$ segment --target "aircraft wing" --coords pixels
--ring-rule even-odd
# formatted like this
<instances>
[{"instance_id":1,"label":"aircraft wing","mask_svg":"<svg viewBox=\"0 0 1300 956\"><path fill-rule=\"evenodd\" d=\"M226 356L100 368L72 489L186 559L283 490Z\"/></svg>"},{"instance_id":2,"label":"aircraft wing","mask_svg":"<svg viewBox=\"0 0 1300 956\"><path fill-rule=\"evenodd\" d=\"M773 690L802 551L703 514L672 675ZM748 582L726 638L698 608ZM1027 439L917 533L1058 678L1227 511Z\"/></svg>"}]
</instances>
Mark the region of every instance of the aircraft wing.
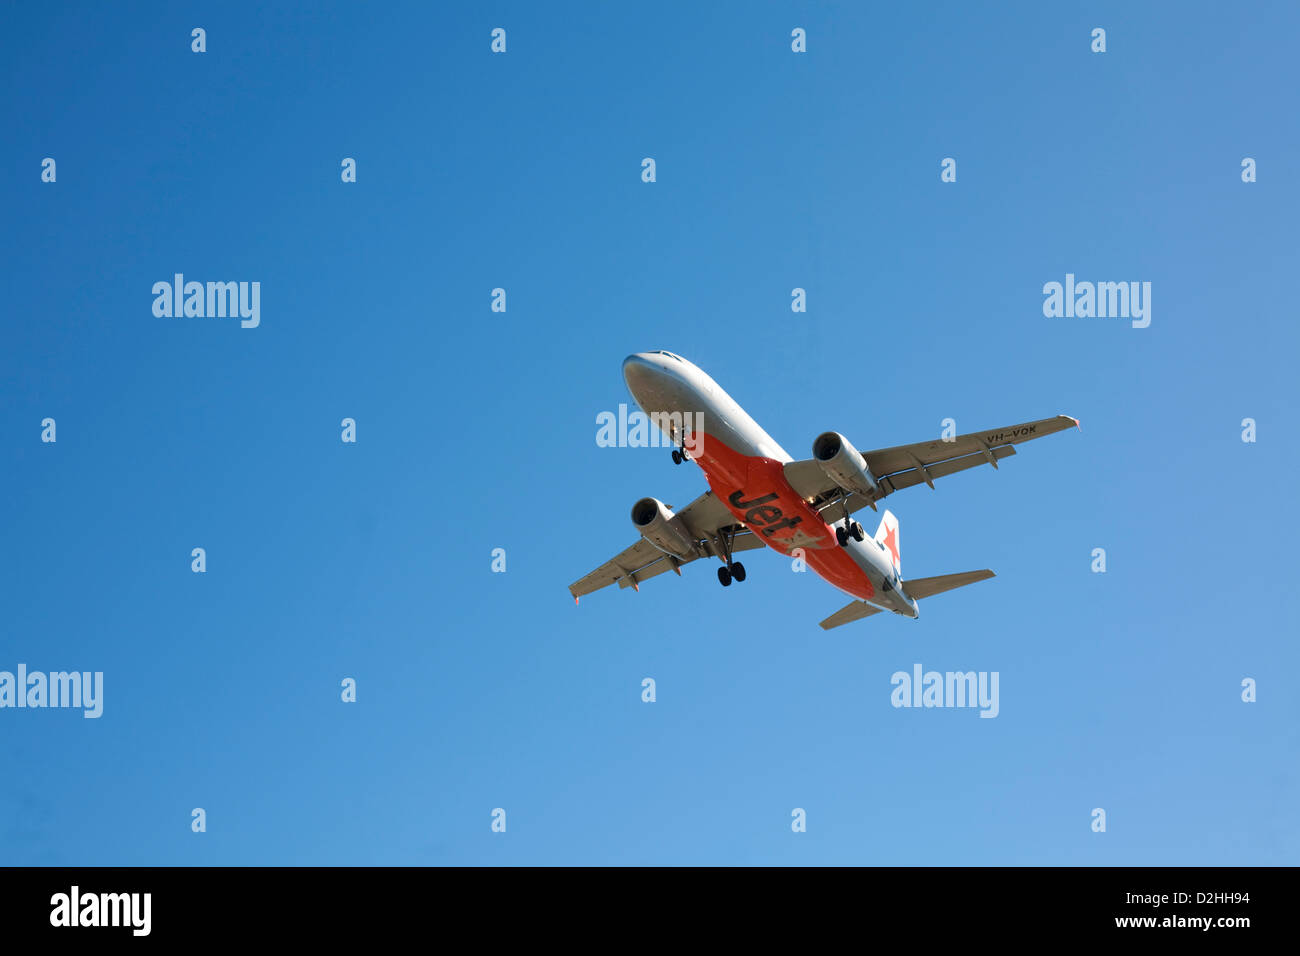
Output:
<instances>
[{"instance_id":1,"label":"aircraft wing","mask_svg":"<svg viewBox=\"0 0 1300 956\"><path fill-rule=\"evenodd\" d=\"M680 567L698 559L694 557L683 558L667 554L642 537L635 543L593 571L569 586L570 593L576 598L615 583L621 588L636 587L648 579L669 571L680 573ZM736 534L731 546L732 553L765 547L764 542L752 533L739 526L730 512L709 490L676 514L708 555L719 554L715 540L720 530L725 529Z\"/></svg>"},{"instance_id":2,"label":"aircraft wing","mask_svg":"<svg viewBox=\"0 0 1300 956\"><path fill-rule=\"evenodd\" d=\"M984 464L991 464L996 468L999 461L1016 453L1016 445L1079 425L1076 420L1062 414L1052 418L965 434L948 440L938 439L861 453L867 467L880 485L880 494L872 499L855 494L848 499L848 512L853 513L896 491L923 483L933 488L936 479ZM815 458L787 463L784 467L786 477L793 489L823 513L829 524L843 517L844 505L834 484L828 479Z\"/></svg>"}]
</instances>

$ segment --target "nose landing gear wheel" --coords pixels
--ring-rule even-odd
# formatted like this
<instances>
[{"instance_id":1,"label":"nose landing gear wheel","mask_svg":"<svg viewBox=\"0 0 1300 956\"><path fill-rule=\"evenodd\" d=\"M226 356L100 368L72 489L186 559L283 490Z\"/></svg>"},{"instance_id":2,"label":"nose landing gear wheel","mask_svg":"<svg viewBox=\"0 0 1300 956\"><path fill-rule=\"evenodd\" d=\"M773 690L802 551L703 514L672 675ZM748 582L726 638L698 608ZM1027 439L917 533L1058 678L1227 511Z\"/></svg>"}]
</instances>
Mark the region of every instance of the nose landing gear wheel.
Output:
<instances>
[{"instance_id":1,"label":"nose landing gear wheel","mask_svg":"<svg viewBox=\"0 0 1300 956\"><path fill-rule=\"evenodd\" d=\"M680 451L674 449L671 454L672 459L674 463L679 465L683 462L683 457Z\"/></svg>"},{"instance_id":2,"label":"nose landing gear wheel","mask_svg":"<svg viewBox=\"0 0 1300 956\"><path fill-rule=\"evenodd\" d=\"M724 587L730 586L732 582L732 575L729 569L726 566L717 568L718 579L721 585Z\"/></svg>"}]
</instances>

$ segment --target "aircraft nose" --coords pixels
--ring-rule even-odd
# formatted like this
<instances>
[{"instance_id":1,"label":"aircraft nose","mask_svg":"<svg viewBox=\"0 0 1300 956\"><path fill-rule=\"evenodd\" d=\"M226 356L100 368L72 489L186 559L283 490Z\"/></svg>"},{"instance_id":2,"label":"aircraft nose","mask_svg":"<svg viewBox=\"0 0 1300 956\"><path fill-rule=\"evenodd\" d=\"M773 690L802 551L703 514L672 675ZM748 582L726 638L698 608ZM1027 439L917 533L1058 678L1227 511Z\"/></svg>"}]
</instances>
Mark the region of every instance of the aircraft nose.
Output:
<instances>
[{"instance_id":1,"label":"aircraft nose","mask_svg":"<svg viewBox=\"0 0 1300 956\"><path fill-rule=\"evenodd\" d=\"M653 382L661 373L660 365L653 354L644 352L631 355L624 360L622 368L625 381L632 392L636 396L638 389Z\"/></svg>"}]
</instances>

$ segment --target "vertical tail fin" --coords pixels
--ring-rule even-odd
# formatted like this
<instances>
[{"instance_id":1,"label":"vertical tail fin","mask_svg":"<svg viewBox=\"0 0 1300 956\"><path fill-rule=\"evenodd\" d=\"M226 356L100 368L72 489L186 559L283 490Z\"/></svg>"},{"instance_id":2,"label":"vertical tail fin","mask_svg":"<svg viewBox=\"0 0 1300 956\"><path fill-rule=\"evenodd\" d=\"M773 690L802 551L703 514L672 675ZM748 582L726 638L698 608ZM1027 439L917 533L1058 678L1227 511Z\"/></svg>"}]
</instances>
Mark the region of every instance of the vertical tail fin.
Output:
<instances>
[{"instance_id":1,"label":"vertical tail fin","mask_svg":"<svg viewBox=\"0 0 1300 956\"><path fill-rule=\"evenodd\" d=\"M874 540L882 545L890 554L895 572L901 576L901 549L899 523L897 518L890 510L886 509L882 516L880 524L874 536Z\"/></svg>"}]
</instances>

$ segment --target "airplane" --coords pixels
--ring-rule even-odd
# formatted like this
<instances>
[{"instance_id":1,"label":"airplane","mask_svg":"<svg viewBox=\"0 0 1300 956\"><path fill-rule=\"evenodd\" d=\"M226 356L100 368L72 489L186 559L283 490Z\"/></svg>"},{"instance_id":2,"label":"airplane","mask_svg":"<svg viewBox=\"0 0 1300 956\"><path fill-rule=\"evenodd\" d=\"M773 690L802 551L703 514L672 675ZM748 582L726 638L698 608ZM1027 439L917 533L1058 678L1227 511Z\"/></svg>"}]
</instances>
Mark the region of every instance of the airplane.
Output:
<instances>
[{"instance_id":1,"label":"airplane","mask_svg":"<svg viewBox=\"0 0 1300 956\"><path fill-rule=\"evenodd\" d=\"M637 353L624 359L622 375L640 409L671 439L675 465L691 459L702 468L710 489L679 512L652 496L634 503L630 519L641 536L637 542L568 587L575 600L611 584L637 589L649 579L702 558L719 558L718 579L723 587L746 581L747 571L735 554L767 546L788 557L802 557L810 569L855 600L819 623L826 630L885 611L917 620L920 600L995 576L989 569L907 580L902 579L899 522L887 508L872 539L851 515L897 491L923 483L934 489L934 480L987 463L995 468L1024 442L1078 426L1078 420L1065 415L1009 426L861 453L840 432L828 431L814 439L811 459L794 460L702 369L677 354L662 350Z\"/></svg>"}]
</instances>

